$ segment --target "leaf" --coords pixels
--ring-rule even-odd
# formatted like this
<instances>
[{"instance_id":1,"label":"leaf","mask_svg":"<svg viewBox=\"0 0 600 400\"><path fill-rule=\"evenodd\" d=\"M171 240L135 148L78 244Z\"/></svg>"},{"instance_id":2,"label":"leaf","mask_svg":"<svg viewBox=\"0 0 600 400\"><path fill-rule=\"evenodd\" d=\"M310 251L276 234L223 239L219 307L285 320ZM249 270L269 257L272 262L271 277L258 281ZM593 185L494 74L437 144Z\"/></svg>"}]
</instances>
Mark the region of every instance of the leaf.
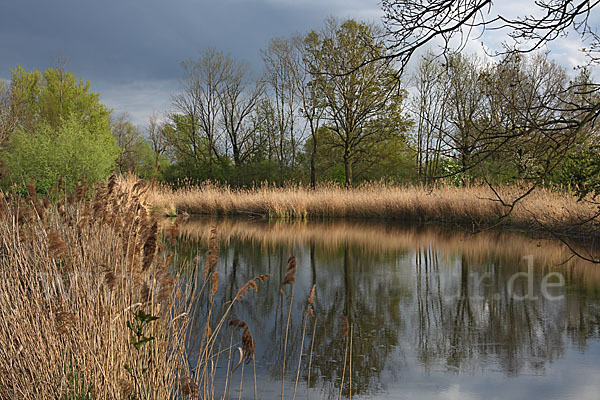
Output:
<instances>
[{"instance_id":1,"label":"leaf","mask_svg":"<svg viewBox=\"0 0 600 400\"><path fill-rule=\"evenodd\" d=\"M134 347L138 350L140 349L142 345L155 339L153 338L155 337L142 337L141 339L133 343Z\"/></svg>"},{"instance_id":2,"label":"leaf","mask_svg":"<svg viewBox=\"0 0 600 400\"><path fill-rule=\"evenodd\" d=\"M135 318L141 322L145 322L144 323L153 321L158 319L160 317L154 316L150 315L152 314L147 314L142 310L141 310L137 312L136 311Z\"/></svg>"}]
</instances>

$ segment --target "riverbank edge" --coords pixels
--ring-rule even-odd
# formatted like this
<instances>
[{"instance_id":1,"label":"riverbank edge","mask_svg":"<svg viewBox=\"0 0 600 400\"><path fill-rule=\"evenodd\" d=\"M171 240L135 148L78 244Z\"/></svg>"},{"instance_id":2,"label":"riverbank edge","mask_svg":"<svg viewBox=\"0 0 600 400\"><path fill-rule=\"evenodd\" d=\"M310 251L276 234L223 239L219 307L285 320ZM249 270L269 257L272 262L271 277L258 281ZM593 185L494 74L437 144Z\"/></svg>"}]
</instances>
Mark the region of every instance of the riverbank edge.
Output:
<instances>
[{"instance_id":1,"label":"riverbank edge","mask_svg":"<svg viewBox=\"0 0 600 400\"><path fill-rule=\"evenodd\" d=\"M351 189L328 188L311 192L305 188L285 189L259 189L238 191L213 187L203 188L193 187L176 190L159 189L149 194L148 202L156 213L166 217L191 216L238 217L285 221L312 221L335 220L384 221L426 225L457 227L474 233L495 228L550 235L556 238L591 239L600 238L600 225L596 217L599 210L596 204L585 201L579 201L573 196L546 190L533 193L519 202L512 210L497 201L490 200L490 193L481 187L424 189L419 187ZM506 196L515 196L516 188L504 187L503 191Z\"/></svg>"}]
</instances>

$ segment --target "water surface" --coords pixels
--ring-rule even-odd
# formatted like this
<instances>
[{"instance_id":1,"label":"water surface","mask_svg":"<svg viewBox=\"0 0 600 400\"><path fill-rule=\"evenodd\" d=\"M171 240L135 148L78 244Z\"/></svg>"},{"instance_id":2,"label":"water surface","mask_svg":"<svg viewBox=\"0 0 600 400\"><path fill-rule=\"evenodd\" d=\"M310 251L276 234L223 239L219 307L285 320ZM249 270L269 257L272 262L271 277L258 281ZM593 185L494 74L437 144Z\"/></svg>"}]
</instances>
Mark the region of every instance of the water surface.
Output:
<instances>
[{"instance_id":1,"label":"water surface","mask_svg":"<svg viewBox=\"0 0 600 400\"><path fill-rule=\"evenodd\" d=\"M476 235L459 230L404 226L400 224L350 222L270 223L260 221L195 219L182 223L177 245L178 259L203 262L211 229L216 226L222 249L218 265L220 280L217 305L230 300L248 279L261 274L272 274L272 278L234 307L232 316L247 321L256 343L257 394L262 399L280 398L285 329L291 300L291 314L286 355L285 398L292 398L300 353L302 357L296 397L319 399L338 398L343 377L342 396L348 398L350 376L352 383L352 398L399 399L598 399L600 388L600 273L596 267L574 258L566 247L556 241L507 232L484 232ZM290 255L297 257L297 278L293 286L286 286L282 296L280 287ZM242 399L254 399L251 364L245 367ZM314 318L309 315L305 325L307 297L314 284L317 292ZM218 394L224 385L228 361L223 357L216 380ZM235 371L230 398L238 398L241 369ZM194 319L195 329L200 332L206 310L202 307ZM224 348L229 344L232 330L227 327L222 336ZM351 328L345 337L343 315ZM240 341L235 331L233 341ZM186 271L195 280L193 271Z\"/></svg>"}]
</instances>

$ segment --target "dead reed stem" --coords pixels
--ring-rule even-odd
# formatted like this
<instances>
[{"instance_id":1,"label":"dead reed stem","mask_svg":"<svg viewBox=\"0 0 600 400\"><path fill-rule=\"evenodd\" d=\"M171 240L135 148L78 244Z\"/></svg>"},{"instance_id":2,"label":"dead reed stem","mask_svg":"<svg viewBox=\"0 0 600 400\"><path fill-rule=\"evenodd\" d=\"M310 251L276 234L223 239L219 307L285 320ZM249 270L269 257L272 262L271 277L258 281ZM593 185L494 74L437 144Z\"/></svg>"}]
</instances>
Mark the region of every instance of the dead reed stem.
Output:
<instances>
[{"instance_id":1,"label":"dead reed stem","mask_svg":"<svg viewBox=\"0 0 600 400\"><path fill-rule=\"evenodd\" d=\"M348 344L349 342L347 336L345 339L345 348L344 359L342 375L341 379L340 388L338 399L338 400L341 399L343 390L345 375L347 362L348 348Z\"/></svg>"},{"instance_id":2,"label":"dead reed stem","mask_svg":"<svg viewBox=\"0 0 600 400\"><path fill-rule=\"evenodd\" d=\"M245 364L243 361L241 367L240 379L240 383L238 400L241 400L243 386L244 368Z\"/></svg>"},{"instance_id":3,"label":"dead reed stem","mask_svg":"<svg viewBox=\"0 0 600 400\"><path fill-rule=\"evenodd\" d=\"M315 316L313 323L313 331L311 340L311 344L309 358L307 377L307 396L308 400L310 399L310 381L311 373L312 361L314 346L314 340L316 332L317 322L317 317Z\"/></svg>"},{"instance_id":4,"label":"dead reed stem","mask_svg":"<svg viewBox=\"0 0 600 400\"><path fill-rule=\"evenodd\" d=\"M349 322L346 316L344 314L341 318L342 323L342 327L341 338L343 338L345 343L344 361L339 393L338 400L341 400L344 384L345 374L346 370L347 360L349 344L348 336L349 330Z\"/></svg>"},{"instance_id":5,"label":"dead reed stem","mask_svg":"<svg viewBox=\"0 0 600 400\"><path fill-rule=\"evenodd\" d=\"M349 399L351 400L352 396L352 362L353 342L353 328L354 324L351 324L350 329L350 345L349 366Z\"/></svg>"},{"instance_id":6,"label":"dead reed stem","mask_svg":"<svg viewBox=\"0 0 600 400\"><path fill-rule=\"evenodd\" d=\"M296 395L297 389L298 384L299 380L301 365L303 350L307 322L308 318L308 314L304 314L304 319L301 339L300 346L300 351L296 376L293 394L292 400L294 400Z\"/></svg>"},{"instance_id":7,"label":"dead reed stem","mask_svg":"<svg viewBox=\"0 0 600 400\"><path fill-rule=\"evenodd\" d=\"M257 400L257 387L256 370L256 366L255 359L253 356L252 360L253 364L253 371L254 389L254 400Z\"/></svg>"}]
</instances>

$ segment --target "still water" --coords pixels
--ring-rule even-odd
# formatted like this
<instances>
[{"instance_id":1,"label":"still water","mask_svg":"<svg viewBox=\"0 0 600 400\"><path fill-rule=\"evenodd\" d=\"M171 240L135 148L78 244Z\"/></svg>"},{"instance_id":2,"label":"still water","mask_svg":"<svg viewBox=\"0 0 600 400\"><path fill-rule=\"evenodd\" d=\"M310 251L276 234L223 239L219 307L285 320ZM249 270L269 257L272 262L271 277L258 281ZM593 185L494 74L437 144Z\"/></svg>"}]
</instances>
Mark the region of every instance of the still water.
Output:
<instances>
[{"instance_id":1,"label":"still water","mask_svg":"<svg viewBox=\"0 0 600 400\"><path fill-rule=\"evenodd\" d=\"M555 241L508 232L485 232L475 235L459 230L405 226L395 223L327 222L301 223L268 223L263 221L192 219L181 224L177 248L178 260L202 263L212 228L216 227L222 250L218 264L220 281L217 305L231 300L242 285L254 276L271 273L272 277L234 307L232 316L247 322L256 343L257 398L281 398L283 358L286 353L285 398L292 398L297 374L299 378L295 396L300 399L337 399L350 397L350 379L354 399L600 399L600 269L571 257L568 249ZM252 363L234 372L229 397L238 399L240 379L244 379L241 398L254 399ZM289 256L295 256L298 264L293 296L289 285L281 295L281 286ZM228 361L224 354L216 378L216 397L223 396ZM228 326L223 332L221 346L239 345L240 335ZM307 296L316 284L315 315L306 317ZM201 331L207 306L202 306L195 317L193 329ZM283 345L291 300L291 309L287 351ZM193 271L183 272L195 280Z\"/></svg>"}]
</instances>

